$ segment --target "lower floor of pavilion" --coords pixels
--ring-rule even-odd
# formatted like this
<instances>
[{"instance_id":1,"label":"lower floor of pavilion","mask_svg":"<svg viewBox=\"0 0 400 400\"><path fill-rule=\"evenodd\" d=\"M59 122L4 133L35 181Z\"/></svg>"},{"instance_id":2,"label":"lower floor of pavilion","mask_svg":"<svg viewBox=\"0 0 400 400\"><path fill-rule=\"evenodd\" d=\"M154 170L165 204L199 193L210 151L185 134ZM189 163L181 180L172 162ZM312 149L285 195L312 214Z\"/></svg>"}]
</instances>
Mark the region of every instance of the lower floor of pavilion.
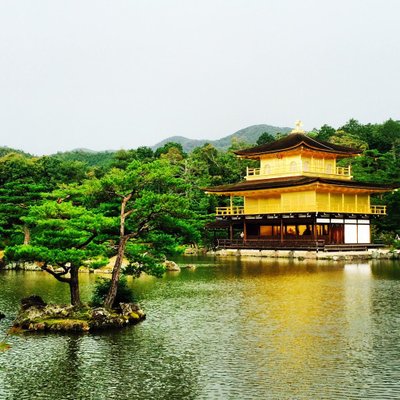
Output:
<instances>
[{"instance_id":1,"label":"lower floor of pavilion","mask_svg":"<svg viewBox=\"0 0 400 400\"><path fill-rule=\"evenodd\" d=\"M303 214L278 214L227 216L217 220L208 227L214 231L215 246L222 248L233 248L276 249L280 248L293 249L305 248L310 249L320 248L335 249L339 246L344 249L349 248L353 249L375 247L371 242L371 223L369 214L330 214L307 213Z\"/></svg>"}]
</instances>

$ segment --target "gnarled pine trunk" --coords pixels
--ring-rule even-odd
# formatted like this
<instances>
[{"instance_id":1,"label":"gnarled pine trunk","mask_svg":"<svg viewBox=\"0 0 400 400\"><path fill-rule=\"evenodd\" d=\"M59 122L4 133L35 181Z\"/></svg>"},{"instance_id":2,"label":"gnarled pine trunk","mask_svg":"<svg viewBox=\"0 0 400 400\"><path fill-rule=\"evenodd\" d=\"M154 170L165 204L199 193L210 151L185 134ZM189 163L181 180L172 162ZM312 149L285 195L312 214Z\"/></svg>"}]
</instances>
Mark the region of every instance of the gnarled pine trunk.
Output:
<instances>
[{"instance_id":1,"label":"gnarled pine trunk","mask_svg":"<svg viewBox=\"0 0 400 400\"><path fill-rule=\"evenodd\" d=\"M106 298L104 302L104 307L111 309L114 303L117 293L119 278L120 278L121 268L125 251L127 239L126 237L121 238L119 243L117 257L113 269L110 288Z\"/></svg>"},{"instance_id":2,"label":"gnarled pine trunk","mask_svg":"<svg viewBox=\"0 0 400 400\"><path fill-rule=\"evenodd\" d=\"M126 205L133 195L131 194L127 195L122 198L120 214L120 233L118 249L117 257L113 269L111 281L111 284L104 303L104 307L111 309L114 303L116 297L121 269L127 241L128 241L129 237L125 235L125 219L130 213L125 211Z\"/></svg>"},{"instance_id":3,"label":"gnarled pine trunk","mask_svg":"<svg viewBox=\"0 0 400 400\"><path fill-rule=\"evenodd\" d=\"M74 306L80 306L81 304L80 294L79 287L79 268L75 266L71 266L69 284L70 288L71 304Z\"/></svg>"},{"instance_id":4,"label":"gnarled pine trunk","mask_svg":"<svg viewBox=\"0 0 400 400\"><path fill-rule=\"evenodd\" d=\"M27 245L30 243L30 231L27 225L24 225L23 229L24 235L24 243L22 244Z\"/></svg>"}]
</instances>

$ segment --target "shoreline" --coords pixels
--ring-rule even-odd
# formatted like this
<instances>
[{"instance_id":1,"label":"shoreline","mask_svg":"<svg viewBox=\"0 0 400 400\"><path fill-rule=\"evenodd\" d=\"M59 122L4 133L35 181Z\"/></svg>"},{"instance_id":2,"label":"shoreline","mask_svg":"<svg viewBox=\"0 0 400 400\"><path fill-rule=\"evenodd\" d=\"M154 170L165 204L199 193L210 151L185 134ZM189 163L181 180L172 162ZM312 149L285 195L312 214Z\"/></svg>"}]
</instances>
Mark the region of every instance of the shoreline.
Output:
<instances>
[{"instance_id":1,"label":"shoreline","mask_svg":"<svg viewBox=\"0 0 400 400\"><path fill-rule=\"evenodd\" d=\"M364 251L338 251L334 252L295 250L267 250L245 249L219 249L221 250L209 251L202 255L213 257L224 258L263 259L285 259L302 261L307 260L342 261L373 260L396 260L400 259L400 250L382 249L372 249ZM35 263L11 263L0 267L0 271L44 271ZM86 274L108 275L112 275L112 268L92 269L85 267L81 267L78 272ZM167 267L166 271L176 271L186 267L173 268ZM185 268L194 269L195 267L190 264ZM189 258L194 255L191 254L186 256ZM177 265L175 262L168 261L172 264Z\"/></svg>"},{"instance_id":2,"label":"shoreline","mask_svg":"<svg viewBox=\"0 0 400 400\"><path fill-rule=\"evenodd\" d=\"M0 272L3 271L42 271L44 272L40 266L35 263L11 263L0 267ZM112 274L112 269L92 269L85 267L81 267L79 270L80 273L95 274L104 274L108 275ZM58 270L54 268L55 272L58 272Z\"/></svg>"},{"instance_id":3,"label":"shoreline","mask_svg":"<svg viewBox=\"0 0 400 400\"><path fill-rule=\"evenodd\" d=\"M354 260L399 259L400 257L400 251L387 249L374 249L363 251L338 251L334 252L295 250L269 250L235 249L222 249L219 250L207 252L207 255L219 257L257 258L280 259L315 260L329 260L333 261Z\"/></svg>"}]
</instances>

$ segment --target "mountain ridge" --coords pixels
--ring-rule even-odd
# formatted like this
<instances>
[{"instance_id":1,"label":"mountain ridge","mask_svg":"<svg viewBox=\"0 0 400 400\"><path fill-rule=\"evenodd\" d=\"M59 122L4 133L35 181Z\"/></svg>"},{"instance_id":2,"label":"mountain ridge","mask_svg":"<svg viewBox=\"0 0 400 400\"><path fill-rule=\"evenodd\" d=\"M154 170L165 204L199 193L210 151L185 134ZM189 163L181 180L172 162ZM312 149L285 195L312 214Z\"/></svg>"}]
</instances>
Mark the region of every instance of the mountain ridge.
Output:
<instances>
[{"instance_id":1,"label":"mountain ridge","mask_svg":"<svg viewBox=\"0 0 400 400\"><path fill-rule=\"evenodd\" d=\"M259 124L246 127L239 130L234 133L215 140L199 139L190 139L180 135L171 136L150 147L154 150L165 145L167 142L175 142L181 144L185 152L190 152L196 147L198 147L208 143L221 150L227 150L231 145L234 138L245 141L251 145L256 143L260 135L265 132L272 134L274 136L279 133L286 133L290 132L292 128L286 127L280 127L264 124Z\"/></svg>"},{"instance_id":2,"label":"mountain ridge","mask_svg":"<svg viewBox=\"0 0 400 400\"><path fill-rule=\"evenodd\" d=\"M246 142L250 146L255 144L262 133L267 132L275 136L279 133L286 133L290 132L292 128L286 127L280 127L264 124L259 124L250 126L241 129L232 134L223 137L219 139L212 140L204 139L191 139L179 135L171 136L150 147L155 150L169 142L175 142L181 144L185 152L191 152L194 148L202 146L207 143L212 145L218 149L223 150L227 150L232 144L233 138ZM105 160L111 159L118 150L94 150L86 148L76 148L71 150L61 151L49 155L49 156L72 160L89 162L89 164L96 163L95 161L88 161L88 158L95 158L98 156ZM10 153L17 153L31 157L36 157L33 155L23 151L5 146L0 146L0 158Z\"/></svg>"}]
</instances>

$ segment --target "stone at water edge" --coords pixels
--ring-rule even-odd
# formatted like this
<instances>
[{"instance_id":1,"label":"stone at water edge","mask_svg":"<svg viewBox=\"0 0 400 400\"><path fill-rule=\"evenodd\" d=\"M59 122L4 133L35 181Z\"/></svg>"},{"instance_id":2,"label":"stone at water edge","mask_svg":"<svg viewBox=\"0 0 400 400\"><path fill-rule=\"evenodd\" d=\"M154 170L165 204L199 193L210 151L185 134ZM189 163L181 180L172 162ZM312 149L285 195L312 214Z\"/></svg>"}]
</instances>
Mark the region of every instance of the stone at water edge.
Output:
<instances>
[{"instance_id":1,"label":"stone at water edge","mask_svg":"<svg viewBox=\"0 0 400 400\"><path fill-rule=\"evenodd\" d=\"M185 249L184 254L185 255L196 255L197 253L197 249L193 247L189 247Z\"/></svg>"},{"instance_id":2,"label":"stone at water edge","mask_svg":"<svg viewBox=\"0 0 400 400\"><path fill-rule=\"evenodd\" d=\"M164 265L166 269L166 271L179 271L181 270L179 266L173 261L166 260L164 263Z\"/></svg>"},{"instance_id":3,"label":"stone at water edge","mask_svg":"<svg viewBox=\"0 0 400 400\"><path fill-rule=\"evenodd\" d=\"M196 269L196 265L192 264L188 264L183 267L181 267L189 270L194 270Z\"/></svg>"},{"instance_id":4,"label":"stone at water edge","mask_svg":"<svg viewBox=\"0 0 400 400\"><path fill-rule=\"evenodd\" d=\"M130 314L134 313L140 316L145 316L145 314L141 309L139 305L135 303L119 303L119 305L122 315L127 316L132 315Z\"/></svg>"}]
</instances>

